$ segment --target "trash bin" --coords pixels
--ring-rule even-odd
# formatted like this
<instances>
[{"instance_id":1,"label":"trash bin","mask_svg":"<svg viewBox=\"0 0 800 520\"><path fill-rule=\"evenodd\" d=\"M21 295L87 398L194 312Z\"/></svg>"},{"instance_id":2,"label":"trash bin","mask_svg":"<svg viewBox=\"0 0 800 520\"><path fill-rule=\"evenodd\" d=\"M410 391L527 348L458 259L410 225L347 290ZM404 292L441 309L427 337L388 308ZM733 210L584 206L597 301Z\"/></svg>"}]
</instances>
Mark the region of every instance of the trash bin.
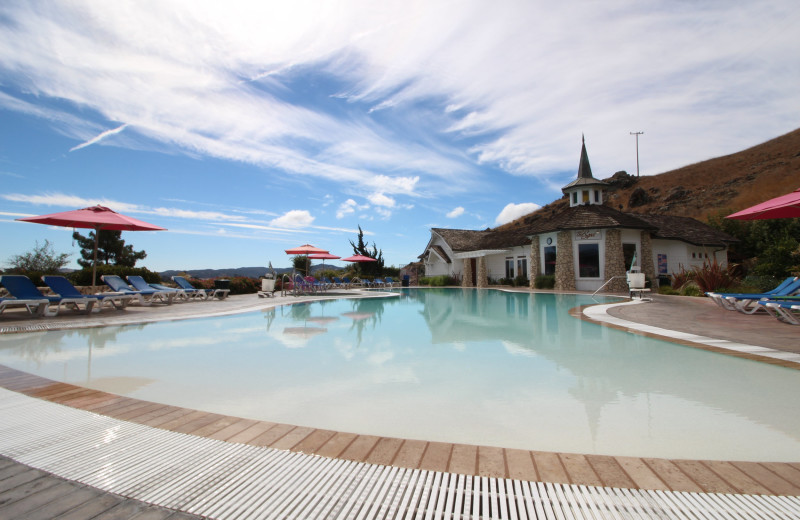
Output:
<instances>
[{"instance_id":1,"label":"trash bin","mask_svg":"<svg viewBox=\"0 0 800 520\"><path fill-rule=\"evenodd\" d=\"M401 282L401 286L404 287L409 287L410 277L409 275L404 275Z\"/></svg>"},{"instance_id":2,"label":"trash bin","mask_svg":"<svg viewBox=\"0 0 800 520\"><path fill-rule=\"evenodd\" d=\"M217 289L230 289L230 280L224 279L218 279L214 281L214 288Z\"/></svg>"}]
</instances>

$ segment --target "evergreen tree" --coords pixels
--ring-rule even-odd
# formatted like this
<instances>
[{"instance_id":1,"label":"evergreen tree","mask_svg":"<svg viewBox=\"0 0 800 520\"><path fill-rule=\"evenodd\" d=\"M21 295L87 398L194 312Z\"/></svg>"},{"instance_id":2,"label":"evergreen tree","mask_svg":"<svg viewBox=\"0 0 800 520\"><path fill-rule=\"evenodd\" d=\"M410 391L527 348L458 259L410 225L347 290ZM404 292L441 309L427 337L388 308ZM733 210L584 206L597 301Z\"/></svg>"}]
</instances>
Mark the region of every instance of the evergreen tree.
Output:
<instances>
[{"instance_id":1,"label":"evergreen tree","mask_svg":"<svg viewBox=\"0 0 800 520\"><path fill-rule=\"evenodd\" d=\"M358 244L356 244L351 240L349 241L353 249L355 255L360 255L372 258L376 260L375 262L364 262L360 263L358 269L362 276L380 276L384 268L384 260L382 254L382 250L378 250L377 245L373 242L371 252L368 248L363 239L363 232L359 224Z\"/></svg>"},{"instance_id":2,"label":"evergreen tree","mask_svg":"<svg viewBox=\"0 0 800 520\"><path fill-rule=\"evenodd\" d=\"M112 231L100 230L99 235L97 254L98 264L111 264L134 268L137 260L142 260L147 256L145 250L135 252L132 245L126 245L121 236L121 231ZM91 268L93 263L95 240L95 230L86 237L77 232L73 232L73 239L77 241L81 248L81 258L76 262L84 268Z\"/></svg>"}]
</instances>

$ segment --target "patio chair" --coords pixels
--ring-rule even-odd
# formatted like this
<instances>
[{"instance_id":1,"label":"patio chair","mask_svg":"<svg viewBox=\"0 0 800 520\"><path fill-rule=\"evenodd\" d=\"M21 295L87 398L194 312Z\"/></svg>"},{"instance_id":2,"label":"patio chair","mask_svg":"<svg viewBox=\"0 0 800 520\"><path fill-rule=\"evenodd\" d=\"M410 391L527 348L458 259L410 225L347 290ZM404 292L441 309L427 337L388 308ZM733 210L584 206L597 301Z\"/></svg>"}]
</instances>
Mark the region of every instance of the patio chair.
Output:
<instances>
[{"instance_id":1,"label":"patio chair","mask_svg":"<svg viewBox=\"0 0 800 520\"><path fill-rule=\"evenodd\" d=\"M47 300L48 304L43 313L44 316L56 316L63 306L70 307L79 312L86 314L90 313L98 299L94 297L81 295L77 297L45 296L27 276L19 275L4 275L0 277L0 285L3 285L13 297L19 300ZM83 304L83 310L79 305Z\"/></svg>"},{"instance_id":2,"label":"patio chair","mask_svg":"<svg viewBox=\"0 0 800 520\"><path fill-rule=\"evenodd\" d=\"M194 293L206 300L209 298L215 298L224 299L230 293L230 289L214 288L210 289L196 288L183 276L173 276L172 279L176 284L188 294Z\"/></svg>"},{"instance_id":3,"label":"patio chair","mask_svg":"<svg viewBox=\"0 0 800 520\"><path fill-rule=\"evenodd\" d=\"M8 308L15 307L24 307L30 315L37 317L43 316L50 302L48 299L41 299L29 300L13 298L0 298L0 315Z\"/></svg>"},{"instance_id":4,"label":"patio chair","mask_svg":"<svg viewBox=\"0 0 800 520\"><path fill-rule=\"evenodd\" d=\"M185 291L178 289L156 284L150 285L142 276L136 275L130 275L125 277L131 286L133 286L135 290L142 292L142 291L153 290L168 298L170 303L179 300L185 301L189 298Z\"/></svg>"},{"instance_id":5,"label":"patio chair","mask_svg":"<svg viewBox=\"0 0 800 520\"><path fill-rule=\"evenodd\" d=\"M758 300L757 305L765 310L769 314L775 317L779 320L794 325L800 325L800 300Z\"/></svg>"},{"instance_id":6,"label":"patio chair","mask_svg":"<svg viewBox=\"0 0 800 520\"><path fill-rule=\"evenodd\" d=\"M102 307L104 303L116 309L125 309L126 305L134 298L131 296L109 293L101 293L89 295L84 295L68 280L62 276L46 275L41 278L50 288L56 294L63 298L85 298L89 297L98 299L98 307L93 311L98 312Z\"/></svg>"},{"instance_id":7,"label":"patio chair","mask_svg":"<svg viewBox=\"0 0 800 520\"><path fill-rule=\"evenodd\" d=\"M151 288L144 290L135 290L118 275L102 275L101 280L112 289L112 291L118 294L132 296L137 299L138 305L147 306L157 302L171 304L174 295L170 294Z\"/></svg>"},{"instance_id":8,"label":"patio chair","mask_svg":"<svg viewBox=\"0 0 800 520\"><path fill-rule=\"evenodd\" d=\"M774 289L763 293L719 293L709 292L705 294L713 301L726 310L732 310L741 312L747 314L752 314L760 310L766 310L766 308L757 304L758 300L771 299L775 299L796 294L800 291L800 277L789 277Z\"/></svg>"},{"instance_id":9,"label":"patio chair","mask_svg":"<svg viewBox=\"0 0 800 520\"><path fill-rule=\"evenodd\" d=\"M385 284L389 287L391 288L395 286L396 283L399 288L399 282L395 282L392 278L388 277L387 276L384 280Z\"/></svg>"},{"instance_id":10,"label":"patio chair","mask_svg":"<svg viewBox=\"0 0 800 520\"><path fill-rule=\"evenodd\" d=\"M629 296L632 300L636 294L640 300L644 300L644 293L650 292L650 288L646 288L647 281L644 273L636 272L629 272L627 275L627 281L629 288Z\"/></svg>"}]
</instances>

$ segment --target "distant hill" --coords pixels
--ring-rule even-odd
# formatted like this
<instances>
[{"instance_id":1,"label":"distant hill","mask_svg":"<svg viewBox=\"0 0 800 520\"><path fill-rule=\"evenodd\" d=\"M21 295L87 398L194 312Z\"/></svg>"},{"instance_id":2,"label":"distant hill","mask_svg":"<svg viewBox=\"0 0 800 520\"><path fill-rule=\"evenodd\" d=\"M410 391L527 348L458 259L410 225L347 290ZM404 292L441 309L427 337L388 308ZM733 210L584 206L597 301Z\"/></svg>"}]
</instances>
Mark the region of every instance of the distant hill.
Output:
<instances>
[{"instance_id":1,"label":"distant hill","mask_svg":"<svg viewBox=\"0 0 800 520\"><path fill-rule=\"evenodd\" d=\"M701 162L656 175L637 177L622 171L603 179L596 171L594 176L609 183L604 202L608 206L628 212L666 214L692 217L705 222L709 216L722 212L728 214L800 188L800 128L779 137L737 153ZM561 198L532 213L496 229L511 229L535 218L546 217L568 206L567 198Z\"/></svg>"},{"instance_id":2,"label":"distant hill","mask_svg":"<svg viewBox=\"0 0 800 520\"><path fill-rule=\"evenodd\" d=\"M199 279L216 278L233 277L237 276L253 278L258 278L266 274L269 269L265 266L261 267L241 267L235 268L213 269L177 270L169 270L158 273L162 279L169 280L171 276L188 274L193 277ZM274 271L279 275L290 273L294 270L290 267L288 268L275 268ZM322 269L322 264L316 264L311 267L312 274ZM337 270L342 269L329 265L324 265L325 270Z\"/></svg>"}]
</instances>

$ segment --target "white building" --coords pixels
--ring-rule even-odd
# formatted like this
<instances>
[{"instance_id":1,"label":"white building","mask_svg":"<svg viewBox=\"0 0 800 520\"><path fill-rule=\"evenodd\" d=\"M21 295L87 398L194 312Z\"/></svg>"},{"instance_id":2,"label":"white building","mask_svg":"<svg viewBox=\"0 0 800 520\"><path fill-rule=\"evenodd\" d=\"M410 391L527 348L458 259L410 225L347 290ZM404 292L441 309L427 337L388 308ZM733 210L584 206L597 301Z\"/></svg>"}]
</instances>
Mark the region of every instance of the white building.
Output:
<instances>
[{"instance_id":1,"label":"white building","mask_svg":"<svg viewBox=\"0 0 800 520\"><path fill-rule=\"evenodd\" d=\"M577 179L561 189L569 199L569 207L548 217L532 214L512 230L493 230L477 231L437 228L431 229L431 238L422 256L426 276L447 275L457 277L465 287L485 287L490 280L511 279L522 276L530 280L531 286L538 275L555 275L556 290L573 290L594 291L610 280L607 291L620 292L628 289L623 275L633 266L645 273L655 288L659 275L667 275L714 260L726 265L728 244L736 239L692 218L675 216L626 213L603 205L604 191L608 185L592 176L586 148L583 143Z\"/></svg>"}]
</instances>

